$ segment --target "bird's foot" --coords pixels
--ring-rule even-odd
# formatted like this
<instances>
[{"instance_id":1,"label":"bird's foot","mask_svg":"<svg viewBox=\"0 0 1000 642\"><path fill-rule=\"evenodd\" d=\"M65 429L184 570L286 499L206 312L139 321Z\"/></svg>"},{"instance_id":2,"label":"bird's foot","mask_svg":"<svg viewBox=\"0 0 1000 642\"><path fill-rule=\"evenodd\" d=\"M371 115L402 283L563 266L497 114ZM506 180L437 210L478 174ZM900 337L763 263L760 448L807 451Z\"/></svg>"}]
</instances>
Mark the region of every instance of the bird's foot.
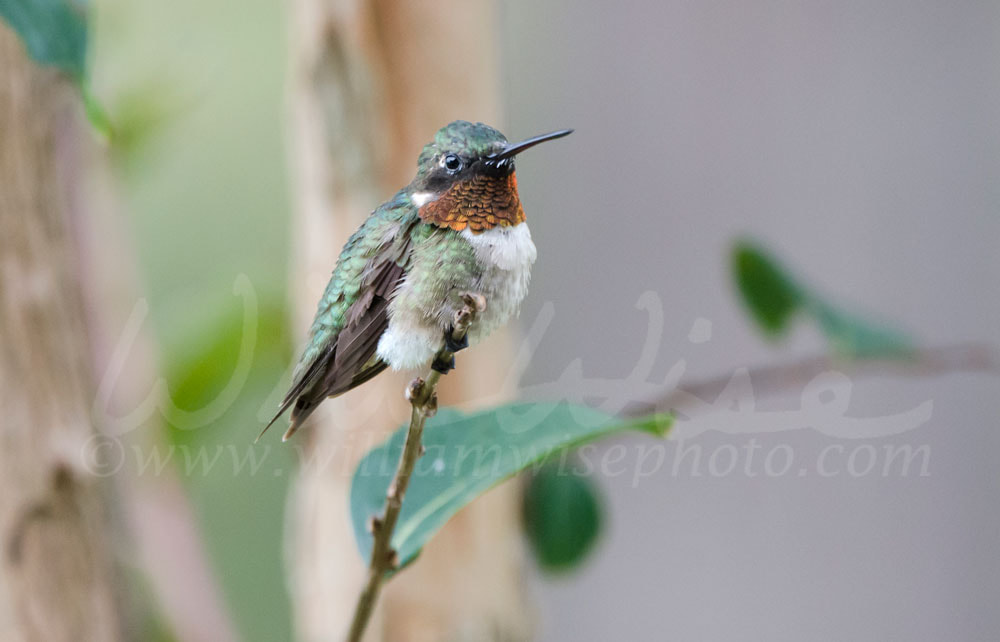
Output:
<instances>
[{"instance_id":1,"label":"bird's foot","mask_svg":"<svg viewBox=\"0 0 1000 642\"><path fill-rule=\"evenodd\" d=\"M449 328L448 332L445 333L445 346L451 353L456 353L468 347L469 343L467 334L463 335L460 340L455 340L454 335L454 328Z\"/></svg>"},{"instance_id":2,"label":"bird's foot","mask_svg":"<svg viewBox=\"0 0 1000 642\"><path fill-rule=\"evenodd\" d=\"M431 366L432 369L444 375L448 373L451 370L455 368L455 359L453 355L446 361L441 359L440 356L436 356Z\"/></svg>"}]
</instances>

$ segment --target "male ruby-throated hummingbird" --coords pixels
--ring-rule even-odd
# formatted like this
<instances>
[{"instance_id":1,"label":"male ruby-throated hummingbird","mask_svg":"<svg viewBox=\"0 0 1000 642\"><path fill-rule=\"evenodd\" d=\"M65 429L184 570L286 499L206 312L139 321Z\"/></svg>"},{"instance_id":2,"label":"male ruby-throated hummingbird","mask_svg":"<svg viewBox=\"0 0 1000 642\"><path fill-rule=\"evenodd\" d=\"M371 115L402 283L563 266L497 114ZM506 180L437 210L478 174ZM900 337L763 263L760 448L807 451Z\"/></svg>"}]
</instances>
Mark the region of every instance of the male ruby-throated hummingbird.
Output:
<instances>
[{"instance_id":1,"label":"male ruby-throated hummingbird","mask_svg":"<svg viewBox=\"0 0 1000 642\"><path fill-rule=\"evenodd\" d=\"M536 253L518 195L513 156L539 143L568 135L573 130L561 130L512 144L498 131L484 124L455 121L439 130L432 141L423 148L414 180L374 211L345 244L316 313L306 347L294 371L291 386L269 426L291 406L291 423L283 439L288 439L323 400L345 392L371 379L388 367L407 370L428 364L442 347L456 311L463 306L463 293L481 294L488 304L469 329L468 342L475 343L515 315L525 294Z\"/></svg>"}]
</instances>

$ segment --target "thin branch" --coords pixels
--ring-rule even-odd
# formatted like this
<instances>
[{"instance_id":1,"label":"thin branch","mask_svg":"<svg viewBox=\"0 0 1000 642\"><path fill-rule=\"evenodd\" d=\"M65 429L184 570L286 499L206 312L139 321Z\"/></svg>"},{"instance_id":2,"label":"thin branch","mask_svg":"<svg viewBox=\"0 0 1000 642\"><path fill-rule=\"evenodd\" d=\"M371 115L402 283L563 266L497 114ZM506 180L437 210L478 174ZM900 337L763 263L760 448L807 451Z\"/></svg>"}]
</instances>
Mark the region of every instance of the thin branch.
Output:
<instances>
[{"instance_id":1,"label":"thin branch","mask_svg":"<svg viewBox=\"0 0 1000 642\"><path fill-rule=\"evenodd\" d=\"M985 372L1000 373L1000 356L993 346L985 344L958 344L916 350L913 354L900 358L862 358L846 360L828 356L813 356L789 363L750 368L747 373L757 395L769 396L803 385L824 372L831 370L848 370L856 374L917 377L928 377L957 372ZM698 405L698 401L714 398L729 382L734 374L727 374L694 381L668 390L660 397L639 405L636 412L652 407L684 413Z\"/></svg>"},{"instance_id":2,"label":"thin branch","mask_svg":"<svg viewBox=\"0 0 1000 642\"><path fill-rule=\"evenodd\" d=\"M405 442L396 473L387 491L382 518L373 516L369 524L374 540L367 581L358 599L347 640L351 642L360 642L372 614L387 572L396 568L398 564L397 552L391 547L391 540L401 509L403 500L417 460L423 454L422 435L426 420L437 412L436 387L441 375L440 370L432 368L425 379L417 378L411 381L406 390L406 396L411 404L411 418ZM436 354L435 363L450 363L454 355L448 344L463 343L469 327L479 313L485 309L486 301L481 295L465 294L465 306L456 312L450 334L450 341Z\"/></svg>"}]
</instances>

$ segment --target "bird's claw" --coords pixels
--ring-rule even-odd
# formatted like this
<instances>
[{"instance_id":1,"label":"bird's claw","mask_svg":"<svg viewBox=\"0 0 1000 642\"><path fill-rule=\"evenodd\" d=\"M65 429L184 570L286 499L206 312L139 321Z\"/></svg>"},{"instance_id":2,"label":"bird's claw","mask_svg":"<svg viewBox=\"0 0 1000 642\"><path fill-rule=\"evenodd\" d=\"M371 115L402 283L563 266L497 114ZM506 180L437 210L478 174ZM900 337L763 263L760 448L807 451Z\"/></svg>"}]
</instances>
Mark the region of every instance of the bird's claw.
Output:
<instances>
[{"instance_id":1,"label":"bird's claw","mask_svg":"<svg viewBox=\"0 0 1000 642\"><path fill-rule=\"evenodd\" d=\"M445 334L445 346L449 352L456 353L468 347L469 345L467 334L464 334L461 339L457 340L454 337L454 329L452 328L447 332Z\"/></svg>"},{"instance_id":2,"label":"bird's claw","mask_svg":"<svg viewBox=\"0 0 1000 642\"><path fill-rule=\"evenodd\" d=\"M455 361L454 356L450 357L447 361L442 360L440 356L436 356L434 361L431 366L432 369L443 375L445 375L451 370L455 368Z\"/></svg>"}]
</instances>

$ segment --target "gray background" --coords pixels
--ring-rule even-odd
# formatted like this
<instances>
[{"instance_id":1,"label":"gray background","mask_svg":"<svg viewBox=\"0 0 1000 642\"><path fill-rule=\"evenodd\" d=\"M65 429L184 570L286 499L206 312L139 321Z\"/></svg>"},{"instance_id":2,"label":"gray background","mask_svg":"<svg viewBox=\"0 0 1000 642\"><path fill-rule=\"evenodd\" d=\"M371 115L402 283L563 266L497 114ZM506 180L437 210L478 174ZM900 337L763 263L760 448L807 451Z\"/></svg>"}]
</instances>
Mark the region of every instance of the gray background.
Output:
<instances>
[{"instance_id":1,"label":"gray background","mask_svg":"<svg viewBox=\"0 0 1000 642\"><path fill-rule=\"evenodd\" d=\"M996 338L1000 315L997 293L1000 115L1000 5L994 2L534 2L519 0L503 4L504 84L511 138L569 126L578 132L519 159L520 188L540 255L522 323L529 328L549 301L556 313L525 375L525 386L553 381L577 358L587 377L624 378L638 359L648 319L634 304L647 289L656 292L666 309L665 330L651 379L660 380L679 358L694 376L728 372L739 366L784 361L822 349L817 332L800 326L789 341L773 346L757 336L730 290L727 256L732 240L747 232L770 247L808 281L859 311L897 322L927 345ZM808 430L753 436L765 452L784 443L794 450L797 465L785 477L747 476L741 469L723 477L672 470L673 444L659 473L633 487L630 474L604 478L610 525L586 569L568 579L535 579L544 640L988 640L1000 635L998 542L1000 479L996 471L1000 385L995 377L957 374L934 380L856 379L847 415L864 418L892 415L933 401L931 421L903 435L858 441L839 440ZM837 442L852 450L860 444L930 446L930 474L797 476L827 446ZM751 437L710 431L694 440L708 453L728 443L743 447ZM797 409L799 390L757 403L764 410ZM712 321L712 340L693 345L687 335L698 317Z\"/></svg>"}]
</instances>

